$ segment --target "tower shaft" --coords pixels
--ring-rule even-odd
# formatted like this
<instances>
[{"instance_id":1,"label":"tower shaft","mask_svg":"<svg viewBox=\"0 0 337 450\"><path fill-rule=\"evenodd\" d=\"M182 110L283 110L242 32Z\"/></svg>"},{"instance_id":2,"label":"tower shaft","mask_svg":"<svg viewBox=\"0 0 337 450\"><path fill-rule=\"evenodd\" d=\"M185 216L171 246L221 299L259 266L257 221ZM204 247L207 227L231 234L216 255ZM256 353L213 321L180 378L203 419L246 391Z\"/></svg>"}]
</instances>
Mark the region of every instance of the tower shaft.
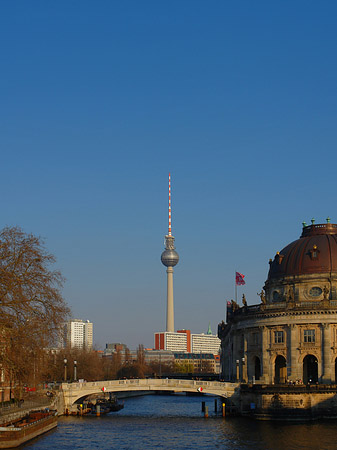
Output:
<instances>
[{"instance_id":1,"label":"tower shaft","mask_svg":"<svg viewBox=\"0 0 337 450\"><path fill-rule=\"evenodd\" d=\"M174 311L173 290L173 267L167 267L167 310L166 331L169 332L174 332Z\"/></svg>"}]
</instances>

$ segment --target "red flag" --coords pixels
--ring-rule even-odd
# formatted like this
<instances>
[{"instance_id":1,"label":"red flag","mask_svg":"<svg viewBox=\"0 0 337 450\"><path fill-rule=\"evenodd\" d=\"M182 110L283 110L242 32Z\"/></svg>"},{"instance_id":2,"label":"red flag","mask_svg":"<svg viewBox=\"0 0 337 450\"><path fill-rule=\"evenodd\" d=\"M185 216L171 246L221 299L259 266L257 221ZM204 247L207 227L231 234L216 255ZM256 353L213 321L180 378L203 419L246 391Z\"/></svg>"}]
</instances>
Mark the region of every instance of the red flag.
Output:
<instances>
[{"instance_id":1,"label":"red flag","mask_svg":"<svg viewBox=\"0 0 337 450\"><path fill-rule=\"evenodd\" d=\"M236 272L236 285L245 285L244 277L245 277L244 275L238 272Z\"/></svg>"}]
</instances>

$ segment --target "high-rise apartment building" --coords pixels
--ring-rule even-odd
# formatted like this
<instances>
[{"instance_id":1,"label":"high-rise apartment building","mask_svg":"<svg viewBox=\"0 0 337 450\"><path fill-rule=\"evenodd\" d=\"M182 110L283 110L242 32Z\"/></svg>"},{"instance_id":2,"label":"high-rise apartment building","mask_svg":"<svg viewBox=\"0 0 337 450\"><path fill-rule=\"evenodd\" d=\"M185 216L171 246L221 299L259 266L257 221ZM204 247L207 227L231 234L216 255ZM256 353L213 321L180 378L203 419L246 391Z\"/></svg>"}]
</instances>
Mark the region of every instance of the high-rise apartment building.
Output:
<instances>
[{"instance_id":1,"label":"high-rise apartment building","mask_svg":"<svg viewBox=\"0 0 337 450\"><path fill-rule=\"evenodd\" d=\"M91 349L93 346L93 323L88 320L84 321L80 319L74 319L69 321L64 324L64 347L68 346L72 348L87 349Z\"/></svg>"},{"instance_id":2,"label":"high-rise apartment building","mask_svg":"<svg viewBox=\"0 0 337 450\"><path fill-rule=\"evenodd\" d=\"M205 334L191 334L191 345L193 353L210 353L215 355L219 353L220 349L221 341L216 335Z\"/></svg>"},{"instance_id":3,"label":"high-rise apartment building","mask_svg":"<svg viewBox=\"0 0 337 450\"><path fill-rule=\"evenodd\" d=\"M167 350L179 352L187 352L188 341L187 337L188 337L186 333L176 332L160 332L155 334L155 350Z\"/></svg>"},{"instance_id":4,"label":"high-rise apartment building","mask_svg":"<svg viewBox=\"0 0 337 450\"><path fill-rule=\"evenodd\" d=\"M201 353L210 353L215 355L219 353L221 341L216 335L208 334L194 334L189 330L179 330L176 332L159 332L155 333L155 350L170 350L174 352Z\"/></svg>"}]
</instances>

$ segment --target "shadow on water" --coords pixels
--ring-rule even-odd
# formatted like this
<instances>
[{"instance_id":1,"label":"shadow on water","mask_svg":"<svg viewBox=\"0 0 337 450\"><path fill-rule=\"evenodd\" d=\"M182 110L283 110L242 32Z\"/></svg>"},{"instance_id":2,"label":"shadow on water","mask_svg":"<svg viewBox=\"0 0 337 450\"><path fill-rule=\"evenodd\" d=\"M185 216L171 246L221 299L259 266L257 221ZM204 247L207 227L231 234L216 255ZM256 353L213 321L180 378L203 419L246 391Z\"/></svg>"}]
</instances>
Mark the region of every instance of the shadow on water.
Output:
<instances>
[{"instance_id":1,"label":"shadow on water","mask_svg":"<svg viewBox=\"0 0 337 450\"><path fill-rule=\"evenodd\" d=\"M242 418L223 418L214 414L214 397L159 396L155 395L127 399L123 410L99 418L93 417L61 417L56 431L43 436L21 448L39 450L60 449L98 449L102 450L115 449L121 450L134 449L159 449L180 450L184 449L263 450L319 450L331 450L337 448L337 428L334 422L297 424L260 421ZM209 409L209 419L204 418L201 409L201 401L205 401Z\"/></svg>"},{"instance_id":2,"label":"shadow on water","mask_svg":"<svg viewBox=\"0 0 337 450\"><path fill-rule=\"evenodd\" d=\"M272 422L266 421L256 421L251 419L239 418L231 418L219 423L217 431L219 438L219 442L223 442L224 448L233 449L278 450L320 450L331 450L337 448L337 433L336 424L332 422L302 423Z\"/></svg>"}]
</instances>

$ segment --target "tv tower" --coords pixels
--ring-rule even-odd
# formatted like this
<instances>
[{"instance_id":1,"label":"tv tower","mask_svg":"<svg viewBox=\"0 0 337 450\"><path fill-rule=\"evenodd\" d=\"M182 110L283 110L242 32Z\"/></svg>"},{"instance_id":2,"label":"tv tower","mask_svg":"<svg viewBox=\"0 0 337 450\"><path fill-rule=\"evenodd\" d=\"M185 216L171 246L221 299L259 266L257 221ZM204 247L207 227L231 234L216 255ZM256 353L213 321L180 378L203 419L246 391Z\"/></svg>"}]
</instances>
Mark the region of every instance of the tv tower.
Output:
<instances>
[{"instance_id":1,"label":"tv tower","mask_svg":"<svg viewBox=\"0 0 337 450\"><path fill-rule=\"evenodd\" d=\"M167 305L166 328L166 332L174 332L174 313L173 290L173 267L177 264L179 260L179 256L175 249L174 242L175 238L171 235L171 177L169 173L169 210L168 233L165 237L165 249L161 256L161 261L167 268Z\"/></svg>"}]
</instances>

